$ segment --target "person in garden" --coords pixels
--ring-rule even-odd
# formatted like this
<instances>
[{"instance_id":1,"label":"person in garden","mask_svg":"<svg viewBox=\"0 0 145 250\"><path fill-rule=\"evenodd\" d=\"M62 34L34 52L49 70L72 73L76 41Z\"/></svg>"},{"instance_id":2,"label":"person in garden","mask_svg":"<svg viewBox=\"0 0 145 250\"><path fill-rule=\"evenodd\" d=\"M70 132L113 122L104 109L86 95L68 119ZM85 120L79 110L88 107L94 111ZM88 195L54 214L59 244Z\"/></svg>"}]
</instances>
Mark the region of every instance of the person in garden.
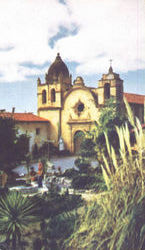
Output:
<instances>
[{"instance_id":1,"label":"person in garden","mask_svg":"<svg viewBox=\"0 0 145 250\"><path fill-rule=\"evenodd\" d=\"M0 171L0 186L2 186L4 188L6 185L8 177L7 173L3 171Z\"/></svg>"},{"instance_id":2,"label":"person in garden","mask_svg":"<svg viewBox=\"0 0 145 250\"><path fill-rule=\"evenodd\" d=\"M34 167L29 168L31 169L30 173L30 177L31 181L32 182L37 180L37 174L35 170L34 171Z\"/></svg>"},{"instance_id":3,"label":"person in garden","mask_svg":"<svg viewBox=\"0 0 145 250\"><path fill-rule=\"evenodd\" d=\"M61 175L62 175L62 171L60 166L58 166L58 174Z\"/></svg>"},{"instance_id":4,"label":"person in garden","mask_svg":"<svg viewBox=\"0 0 145 250\"><path fill-rule=\"evenodd\" d=\"M39 159L38 166L37 179L38 183L38 187L42 187L42 182L44 175L43 166L41 161Z\"/></svg>"}]
</instances>

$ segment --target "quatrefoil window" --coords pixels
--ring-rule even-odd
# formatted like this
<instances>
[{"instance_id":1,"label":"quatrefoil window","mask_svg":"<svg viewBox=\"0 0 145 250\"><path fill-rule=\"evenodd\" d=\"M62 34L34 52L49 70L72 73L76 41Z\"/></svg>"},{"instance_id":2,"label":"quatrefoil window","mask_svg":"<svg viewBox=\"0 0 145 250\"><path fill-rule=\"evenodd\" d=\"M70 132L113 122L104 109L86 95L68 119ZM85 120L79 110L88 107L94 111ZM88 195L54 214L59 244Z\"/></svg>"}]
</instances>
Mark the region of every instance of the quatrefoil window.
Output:
<instances>
[{"instance_id":1,"label":"quatrefoil window","mask_svg":"<svg viewBox=\"0 0 145 250\"><path fill-rule=\"evenodd\" d=\"M77 108L78 110L78 112L82 112L84 109L84 104L82 103L80 103Z\"/></svg>"},{"instance_id":2,"label":"quatrefoil window","mask_svg":"<svg viewBox=\"0 0 145 250\"><path fill-rule=\"evenodd\" d=\"M75 105L73 108L74 108L74 111L79 117L84 110L85 106L80 100L79 100Z\"/></svg>"}]
</instances>

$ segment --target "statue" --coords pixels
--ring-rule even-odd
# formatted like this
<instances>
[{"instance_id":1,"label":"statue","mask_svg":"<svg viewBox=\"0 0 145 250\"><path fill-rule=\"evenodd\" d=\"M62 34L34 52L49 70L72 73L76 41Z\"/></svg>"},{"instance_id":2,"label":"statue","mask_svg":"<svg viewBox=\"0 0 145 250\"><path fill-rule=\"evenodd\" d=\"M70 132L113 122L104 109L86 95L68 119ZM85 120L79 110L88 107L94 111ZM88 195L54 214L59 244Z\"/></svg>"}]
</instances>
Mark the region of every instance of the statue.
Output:
<instances>
[{"instance_id":1,"label":"statue","mask_svg":"<svg viewBox=\"0 0 145 250\"><path fill-rule=\"evenodd\" d=\"M64 142L61 136L58 143L59 145L59 151L63 151L64 149Z\"/></svg>"}]
</instances>

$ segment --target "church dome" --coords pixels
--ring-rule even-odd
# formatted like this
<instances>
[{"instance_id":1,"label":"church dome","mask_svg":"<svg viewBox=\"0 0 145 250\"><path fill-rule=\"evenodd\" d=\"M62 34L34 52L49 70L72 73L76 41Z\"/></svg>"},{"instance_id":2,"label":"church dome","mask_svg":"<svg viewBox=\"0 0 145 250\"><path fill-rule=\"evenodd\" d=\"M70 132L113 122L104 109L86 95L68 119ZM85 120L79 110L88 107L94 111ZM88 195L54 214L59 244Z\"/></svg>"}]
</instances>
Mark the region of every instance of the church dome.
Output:
<instances>
[{"instance_id":1,"label":"church dome","mask_svg":"<svg viewBox=\"0 0 145 250\"><path fill-rule=\"evenodd\" d=\"M68 69L66 65L61 58L59 53L58 52L55 60L54 62L53 62L48 70L47 76L47 80L50 81L54 80L58 80L58 77L61 76L62 76L64 80L65 80L69 78L69 73Z\"/></svg>"}]
</instances>

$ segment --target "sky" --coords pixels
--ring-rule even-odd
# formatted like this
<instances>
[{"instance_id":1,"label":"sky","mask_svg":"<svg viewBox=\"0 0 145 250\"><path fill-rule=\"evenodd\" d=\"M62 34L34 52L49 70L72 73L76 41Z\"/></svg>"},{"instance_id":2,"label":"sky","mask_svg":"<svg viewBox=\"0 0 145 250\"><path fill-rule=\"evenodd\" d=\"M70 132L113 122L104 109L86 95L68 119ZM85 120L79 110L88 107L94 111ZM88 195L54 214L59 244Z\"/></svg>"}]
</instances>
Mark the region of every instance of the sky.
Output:
<instances>
[{"instance_id":1,"label":"sky","mask_svg":"<svg viewBox=\"0 0 145 250\"><path fill-rule=\"evenodd\" d=\"M145 24L145 0L44 0L0 0L0 32L1 36L0 41L0 109L5 109L10 112L14 106L16 112L30 112L37 113L37 78L40 77L41 81L44 82L44 76L52 62L54 61L58 52L68 67L70 73L74 82L76 76L82 76L86 86L98 87L98 81L101 77L103 73L107 73L110 65L109 59L113 59L112 64L114 72L118 73L124 81L124 91L127 92L145 95L145 34L144 30Z\"/></svg>"}]
</instances>

